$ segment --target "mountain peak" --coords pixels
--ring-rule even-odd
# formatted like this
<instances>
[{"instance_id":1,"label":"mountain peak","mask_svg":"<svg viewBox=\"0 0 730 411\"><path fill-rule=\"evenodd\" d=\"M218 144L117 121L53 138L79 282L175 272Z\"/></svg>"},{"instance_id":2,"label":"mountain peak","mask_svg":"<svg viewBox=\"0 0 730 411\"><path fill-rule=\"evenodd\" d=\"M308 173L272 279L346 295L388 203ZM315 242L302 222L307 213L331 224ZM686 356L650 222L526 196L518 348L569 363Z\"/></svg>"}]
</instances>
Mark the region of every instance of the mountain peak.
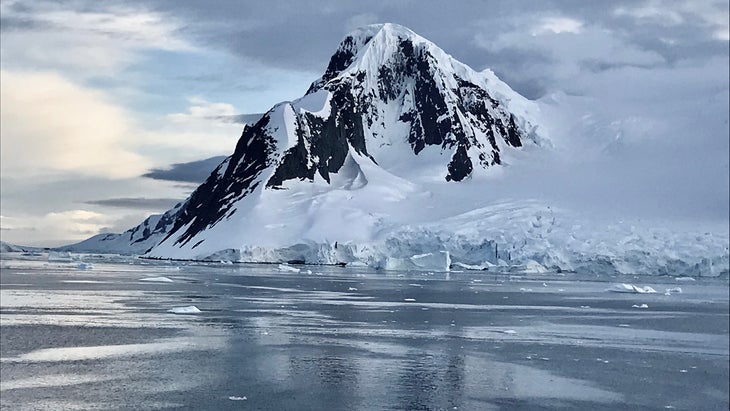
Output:
<instances>
[{"instance_id":1,"label":"mountain peak","mask_svg":"<svg viewBox=\"0 0 730 411\"><path fill-rule=\"evenodd\" d=\"M253 244L249 225L255 221L269 221L268 226L281 225L274 220L286 220L287 211L270 214L278 202L289 203L288 192L299 192L311 207L319 208L314 191L332 194L333 198L363 198L362 210L371 208L370 195L384 196L386 203L407 197L421 184L453 184L485 174L489 169L500 165L524 145L536 143L536 135L527 115L517 110L526 100L489 72L477 72L455 59L431 42L403 26L386 23L362 27L347 34L331 58L325 72L302 98L278 104L244 131L234 151L191 196L176 214L174 226L152 252L156 255L199 255L242 244ZM285 230L266 230L268 243L282 243L297 235ZM318 237L302 220L292 224L302 229L301 235ZM375 218L370 210L363 213L365 219ZM208 241L213 237L226 240L222 243ZM360 239L369 238L372 232L368 231ZM345 203L335 202L337 209Z\"/></svg>"},{"instance_id":2,"label":"mountain peak","mask_svg":"<svg viewBox=\"0 0 730 411\"><path fill-rule=\"evenodd\" d=\"M359 62L358 66L362 66L363 61L372 67L383 63L389 56L400 48L404 40L408 40L411 44L416 43L428 43L435 46L427 40L405 27L394 23L379 23L365 26L355 29L347 34L339 44L335 52L332 56L325 72L321 78L312 83L307 94L316 91L329 81L338 76L355 63Z\"/></svg>"}]
</instances>

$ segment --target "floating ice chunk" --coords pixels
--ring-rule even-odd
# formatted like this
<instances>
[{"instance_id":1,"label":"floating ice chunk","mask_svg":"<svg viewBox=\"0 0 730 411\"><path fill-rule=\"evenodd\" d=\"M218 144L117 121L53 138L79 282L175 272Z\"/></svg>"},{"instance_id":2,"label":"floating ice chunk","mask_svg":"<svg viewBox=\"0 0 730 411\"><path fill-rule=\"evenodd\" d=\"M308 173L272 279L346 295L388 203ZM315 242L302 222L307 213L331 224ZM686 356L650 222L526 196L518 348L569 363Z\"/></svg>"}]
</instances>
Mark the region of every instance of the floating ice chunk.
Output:
<instances>
[{"instance_id":1,"label":"floating ice chunk","mask_svg":"<svg viewBox=\"0 0 730 411\"><path fill-rule=\"evenodd\" d=\"M168 283L173 282L173 280L167 277L163 277L161 276L159 277L151 277L139 279L138 281L149 282L163 282Z\"/></svg>"},{"instance_id":2,"label":"floating ice chunk","mask_svg":"<svg viewBox=\"0 0 730 411\"><path fill-rule=\"evenodd\" d=\"M247 397L245 396L240 396L242 397L236 396L229 396L228 399L232 401L242 401L247 400Z\"/></svg>"},{"instance_id":3,"label":"floating ice chunk","mask_svg":"<svg viewBox=\"0 0 730 411\"><path fill-rule=\"evenodd\" d=\"M360 261L353 261L347 263L346 266L353 267L368 267L368 264L364 262Z\"/></svg>"},{"instance_id":4,"label":"floating ice chunk","mask_svg":"<svg viewBox=\"0 0 730 411\"><path fill-rule=\"evenodd\" d=\"M505 334L516 334L516 331L511 329L507 329L509 330L503 330L502 332Z\"/></svg>"},{"instance_id":5,"label":"floating ice chunk","mask_svg":"<svg viewBox=\"0 0 730 411\"><path fill-rule=\"evenodd\" d=\"M76 264L76 268L80 270L90 270L94 268L93 264L90 263L80 262Z\"/></svg>"},{"instance_id":6,"label":"floating ice chunk","mask_svg":"<svg viewBox=\"0 0 730 411\"><path fill-rule=\"evenodd\" d=\"M675 288L670 288L666 289L665 294L666 295L672 295L673 293L678 294L682 293L682 289L679 287L673 287Z\"/></svg>"},{"instance_id":7,"label":"floating ice chunk","mask_svg":"<svg viewBox=\"0 0 730 411\"><path fill-rule=\"evenodd\" d=\"M73 259L70 253L66 251L50 251L48 257L48 261L51 262L71 262Z\"/></svg>"},{"instance_id":8,"label":"floating ice chunk","mask_svg":"<svg viewBox=\"0 0 730 411\"><path fill-rule=\"evenodd\" d=\"M356 291L359 290L355 287L350 287L349 286L348 291Z\"/></svg>"},{"instance_id":9,"label":"floating ice chunk","mask_svg":"<svg viewBox=\"0 0 730 411\"><path fill-rule=\"evenodd\" d=\"M168 312L178 314L196 314L202 312L195 306L184 306L182 307L175 307L169 310L168 311Z\"/></svg>"},{"instance_id":10,"label":"floating ice chunk","mask_svg":"<svg viewBox=\"0 0 730 411\"><path fill-rule=\"evenodd\" d=\"M696 279L692 277L680 276L682 277L677 277L676 276L675 281L681 281L685 282L690 281L696 281Z\"/></svg>"},{"instance_id":11,"label":"floating ice chunk","mask_svg":"<svg viewBox=\"0 0 730 411\"><path fill-rule=\"evenodd\" d=\"M404 300L404 301L409 302L415 302L416 300L412 298L407 298L405 299Z\"/></svg>"},{"instance_id":12,"label":"floating ice chunk","mask_svg":"<svg viewBox=\"0 0 730 411\"><path fill-rule=\"evenodd\" d=\"M621 293L634 293L643 294L652 293L656 293L656 290L649 286L642 287L631 284L623 283L621 284L615 284L606 290L606 291Z\"/></svg>"},{"instance_id":13,"label":"floating ice chunk","mask_svg":"<svg viewBox=\"0 0 730 411\"><path fill-rule=\"evenodd\" d=\"M288 272L300 273L300 269L284 264L279 264L278 267L279 271Z\"/></svg>"},{"instance_id":14,"label":"floating ice chunk","mask_svg":"<svg viewBox=\"0 0 730 411\"><path fill-rule=\"evenodd\" d=\"M638 308L645 309L649 308L647 304L643 303L645 304L638 305L634 304L633 306L632 304L632 308Z\"/></svg>"},{"instance_id":15,"label":"floating ice chunk","mask_svg":"<svg viewBox=\"0 0 730 411\"><path fill-rule=\"evenodd\" d=\"M519 291L524 292L531 292L534 291L530 288L520 288Z\"/></svg>"}]
</instances>

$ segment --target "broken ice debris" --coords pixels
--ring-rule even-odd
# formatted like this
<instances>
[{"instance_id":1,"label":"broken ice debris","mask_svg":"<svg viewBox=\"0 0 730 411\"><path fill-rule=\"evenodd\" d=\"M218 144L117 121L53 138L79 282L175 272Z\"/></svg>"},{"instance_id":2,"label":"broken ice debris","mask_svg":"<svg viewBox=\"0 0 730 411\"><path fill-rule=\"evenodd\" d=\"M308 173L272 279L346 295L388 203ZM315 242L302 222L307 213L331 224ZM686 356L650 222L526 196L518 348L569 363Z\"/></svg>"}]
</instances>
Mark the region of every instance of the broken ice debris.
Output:
<instances>
[{"instance_id":1,"label":"broken ice debris","mask_svg":"<svg viewBox=\"0 0 730 411\"><path fill-rule=\"evenodd\" d=\"M280 270L278 271L288 272L292 272L299 273L300 271L300 269L284 264L279 264L278 269Z\"/></svg>"},{"instance_id":2,"label":"broken ice debris","mask_svg":"<svg viewBox=\"0 0 730 411\"><path fill-rule=\"evenodd\" d=\"M639 305L634 304L633 306L632 304L632 308L638 308L645 309L649 308L647 304L643 304Z\"/></svg>"},{"instance_id":3,"label":"broken ice debris","mask_svg":"<svg viewBox=\"0 0 730 411\"><path fill-rule=\"evenodd\" d=\"M80 270L90 270L94 268L93 264L90 263L80 262L78 264L77 262L76 268Z\"/></svg>"},{"instance_id":4,"label":"broken ice debris","mask_svg":"<svg viewBox=\"0 0 730 411\"><path fill-rule=\"evenodd\" d=\"M631 284L623 283L621 284L615 284L606 290L606 291L621 293L636 293L643 294L652 293L656 293L656 290L649 286L642 287Z\"/></svg>"},{"instance_id":5,"label":"broken ice debris","mask_svg":"<svg viewBox=\"0 0 730 411\"><path fill-rule=\"evenodd\" d=\"M666 295L678 294L682 293L682 289L679 287L673 287L675 288L670 288L666 289L665 294Z\"/></svg>"},{"instance_id":6,"label":"broken ice debris","mask_svg":"<svg viewBox=\"0 0 730 411\"><path fill-rule=\"evenodd\" d=\"M166 283L173 282L173 280L167 277L163 277L161 276L159 277L151 277L139 279L138 281L149 282L164 282Z\"/></svg>"},{"instance_id":7,"label":"broken ice debris","mask_svg":"<svg viewBox=\"0 0 730 411\"><path fill-rule=\"evenodd\" d=\"M168 312L178 314L196 314L202 312L195 306L184 306L182 307L175 307L169 310L168 311Z\"/></svg>"}]
</instances>

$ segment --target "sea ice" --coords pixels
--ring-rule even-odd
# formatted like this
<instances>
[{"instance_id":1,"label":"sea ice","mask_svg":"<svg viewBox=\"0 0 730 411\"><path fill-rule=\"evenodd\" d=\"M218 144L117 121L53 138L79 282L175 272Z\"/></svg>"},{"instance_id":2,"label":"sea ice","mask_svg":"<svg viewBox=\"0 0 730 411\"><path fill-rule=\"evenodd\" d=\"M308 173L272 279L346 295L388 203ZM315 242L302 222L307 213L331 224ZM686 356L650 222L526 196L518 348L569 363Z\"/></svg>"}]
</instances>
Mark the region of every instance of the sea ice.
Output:
<instances>
[{"instance_id":1,"label":"sea ice","mask_svg":"<svg viewBox=\"0 0 730 411\"><path fill-rule=\"evenodd\" d=\"M167 282L165 283L173 282L173 280L167 277L150 277L146 278L142 278L137 281L150 282Z\"/></svg>"},{"instance_id":2,"label":"sea ice","mask_svg":"<svg viewBox=\"0 0 730 411\"><path fill-rule=\"evenodd\" d=\"M649 286L642 287L631 284L623 283L621 284L615 284L606 290L606 291L621 293L636 293L641 294L656 293L656 290Z\"/></svg>"},{"instance_id":3,"label":"sea ice","mask_svg":"<svg viewBox=\"0 0 730 411\"><path fill-rule=\"evenodd\" d=\"M84 262L80 262L76 264L76 268L80 270L90 270L94 268L93 264Z\"/></svg>"},{"instance_id":4,"label":"sea ice","mask_svg":"<svg viewBox=\"0 0 730 411\"><path fill-rule=\"evenodd\" d=\"M634 304L633 306L632 304L632 308L638 308L645 309L649 308L647 304L643 303L645 304L638 305Z\"/></svg>"},{"instance_id":5,"label":"sea ice","mask_svg":"<svg viewBox=\"0 0 730 411\"><path fill-rule=\"evenodd\" d=\"M202 312L195 306L184 306L182 307L175 307L169 310L168 311L168 312L178 314L196 314Z\"/></svg>"},{"instance_id":6,"label":"sea ice","mask_svg":"<svg viewBox=\"0 0 730 411\"><path fill-rule=\"evenodd\" d=\"M288 272L300 273L300 269L284 264L279 264L278 267L279 271Z\"/></svg>"}]
</instances>

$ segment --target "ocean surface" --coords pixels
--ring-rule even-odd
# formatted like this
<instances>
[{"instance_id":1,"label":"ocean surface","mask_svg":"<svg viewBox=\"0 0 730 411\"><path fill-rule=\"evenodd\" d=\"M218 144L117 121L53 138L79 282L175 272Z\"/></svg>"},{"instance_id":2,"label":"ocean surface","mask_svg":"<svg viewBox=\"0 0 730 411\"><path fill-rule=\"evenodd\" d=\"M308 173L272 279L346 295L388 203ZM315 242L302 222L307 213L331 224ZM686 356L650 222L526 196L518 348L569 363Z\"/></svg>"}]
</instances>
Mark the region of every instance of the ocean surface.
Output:
<instances>
[{"instance_id":1,"label":"ocean surface","mask_svg":"<svg viewBox=\"0 0 730 411\"><path fill-rule=\"evenodd\" d=\"M0 408L9 410L98 409L161 409L384 410L677 409L728 410L729 314L728 279L678 279L671 277L612 277L554 273L517 275L484 271L420 272L378 272L363 268L296 266L299 272L275 265L175 263L106 256L85 256L84 262L48 262L45 256L2 255L0 277ZM650 294L608 292L617 282L652 287L658 293Z\"/></svg>"}]
</instances>

